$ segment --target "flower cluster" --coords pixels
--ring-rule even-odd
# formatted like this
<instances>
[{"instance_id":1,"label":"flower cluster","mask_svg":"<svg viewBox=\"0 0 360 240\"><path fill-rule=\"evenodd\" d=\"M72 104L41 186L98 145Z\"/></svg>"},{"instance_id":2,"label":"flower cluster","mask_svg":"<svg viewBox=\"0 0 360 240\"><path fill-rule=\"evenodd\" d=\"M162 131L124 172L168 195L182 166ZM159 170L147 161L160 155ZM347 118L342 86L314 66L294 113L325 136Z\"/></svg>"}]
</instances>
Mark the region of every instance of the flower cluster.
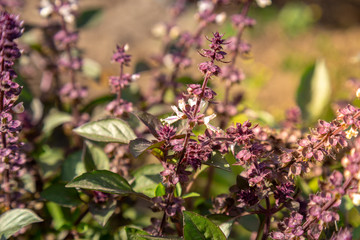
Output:
<instances>
[{"instance_id":1,"label":"flower cluster","mask_svg":"<svg viewBox=\"0 0 360 240\"><path fill-rule=\"evenodd\" d=\"M56 15L60 17L60 30L57 31L53 37L58 53L57 64L68 72L69 76L70 82L66 84L60 89L59 94L63 100L70 101L74 104L73 111L75 122L77 122L80 115L78 112L78 105L87 95L87 87L80 85L76 79L76 72L82 69L83 62L77 47L78 37L78 33L73 26L76 14L78 10L78 0L69 0L63 1L57 0L53 1L47 0L42 0L40 3L40 16L47 18Z\"/></svg>"},{"instance_id":2,"label":"flower cluster","mask_svg":"<svg viewBox=\"0 0 360 240\"><path fill-rule=\"evenodd\" d=\"M111 102L107 105L106 110L114 116L119 117L123 115L132 111L132 103L125 100L121 98L121 92L125 87L129 86L131 82L135 81L140 76L137 74L133 74L131 75L123 72L124 66L129 66L131 59L131 55L127 54L126 51L128 48L128 44L123 46L118 46L114 54L113 55L112 60L120 65L120 72L118 76L111 76L109 82L111 87L111 91L117 95L117 98Z\"/></svg>"},{"instance_id":3,"label":"flower cluster","mask_svg":"<svg viewBox=\"0 0 360 240\"><path fill-rule=\"evenodd\" d=\"M19 49L15 40L21 36L23 32L23 23L18 16L13 15L6 12L0 12L0 28L1 28L0 43L0 125L1 145L0 150L0 170L3 182L2 189L5 194L5 202L9 208L10 204L10 176L20 176L23 172L22 166L26 160L24 155L21 151L22 144L19 140L18 134L22 128L22 122L16 119L15 115L24 111L22 103L16 103L18 97L21 92L22 88L19 84L13 81L17 76L13 68L14 62L21 54Z\"/></svg>"},{"instance_id":4,"label":"flower cluster","mask_svg":"<svg viewBox=\"0 0 360 240\"><path fill-rule=\"evenodd\" d=\"M59 0L52 1L48 0L41 0L40 5L40 15L43 17L48 17L53 14L58 14L68 23L73 23L75 19L75 15L78 9L78 0L65 0L67 1Z\"/></svg>"},{"instance_id":5,"label":"flower cluster","mask_svg":"<svg viewBox=\"0 0 360 240\"><path fill-rule=\"evenodd\" d=\"M221 71L220 67L214 64L216 63L213 62L218 61L223 62L223 58L224 60L226 53L221 49L223 49L222 45L226 43L224 39L222 39L222 35L217 32L212 35L214 36L211 40L207 39L211 42L210 47L210 49L203 49L203 53L199 53L204 57L206 57L210 59L210 61L204 62L199 64L199 70L204 74L209 74L209 76L213 75L217 76Z\"/></svg>"}]
</instances>

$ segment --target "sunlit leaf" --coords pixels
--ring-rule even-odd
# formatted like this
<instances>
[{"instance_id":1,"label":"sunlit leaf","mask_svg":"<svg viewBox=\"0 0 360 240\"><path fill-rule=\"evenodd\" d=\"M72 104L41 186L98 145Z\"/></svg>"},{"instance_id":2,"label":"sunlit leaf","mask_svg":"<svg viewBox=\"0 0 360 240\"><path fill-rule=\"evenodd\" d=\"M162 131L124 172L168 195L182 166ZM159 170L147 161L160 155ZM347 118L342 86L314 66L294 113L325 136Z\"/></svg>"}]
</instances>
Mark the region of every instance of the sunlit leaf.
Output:
<instances>
[{"instance_id":1,"label":"sunlit leaf","mask_svg":"<svg viewBox=\"0 0 360 240\"><path fill-rule=\"evenodd\" d=\"M164 185L161 183L159 183L156 188L155 191L155 196L157 197L164 196L166 194L166 190Z\"/></svg>"},{"instance_id":2,"label":"sunlit leaf","mask_svg":"<svg viewBox=\"0 0 360 240\"><path fill-rule=\"evenodd\" d=\"M199 197L200 195L200 194L195 192L191 192L186 194L185 194L181 197L184 199L194 197Z\"/></svg>"},{"instance_id":3,"label":"sunlit leaf","mask_svg":"<svg viewBox=\"0 0 360 240\"><path fill-rule=\"evenodd\" d=\"M322 114L327 108L330 101L331 93L331 89L329 75L324 60L318 60L315 65L310 67L303 75L299 86L297 92L297 103L301 110L303 118L308 122L313 122L320 118Z\"/></svg>"},{"instance_id":4,"label":"sunlit leaf","mask_svg":"<svg viewBox=\"0 0 360 240\"><path fill-rule=\"evenodd\" d=\"M33 223L44 221L32 211L28 209L13 209L8 211L7 211L0 216L0 236L3 235L7 238L8 238L24 227Z\"/></svg>"},{"instance_id":5,"label":"sunlit leaf","mask_svg":"<svg viewBox=\"0 0 360 240\"><path fill-rule=\"evenodd\" d=\"M65 123L68 122L72 121L72 117L69 113L63 112L61 112L56 109L52 109L49 113L44 120L44 124L43 131L46 136L50 136L52 132L55 128L60 126Z\"/></svg>"},{"instance_id":6,"label":"sunlit leaf","mask_svg":"<svg viewBox=\"0 0 360 240\"><path fill-rule=\"evenodd\" d=\"M136 138L136 136L131 128L127 124L127 123L122 120L118 119L104 119L106 120L101 120L87 123L73 130L75 132L81 136L88 139L101 142L115 142L128 144L132 140Z\"/></svg>"}]
</instances>

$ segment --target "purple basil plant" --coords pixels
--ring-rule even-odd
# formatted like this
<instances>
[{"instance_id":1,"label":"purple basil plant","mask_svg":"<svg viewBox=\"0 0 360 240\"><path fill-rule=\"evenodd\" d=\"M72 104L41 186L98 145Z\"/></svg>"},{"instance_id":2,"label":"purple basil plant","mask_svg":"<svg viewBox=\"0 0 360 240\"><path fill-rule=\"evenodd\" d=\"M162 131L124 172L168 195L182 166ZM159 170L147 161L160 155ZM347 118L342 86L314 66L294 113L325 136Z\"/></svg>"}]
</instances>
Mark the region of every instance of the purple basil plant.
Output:
<instances>
[{"instance_id":1,"label":"purple basil plant","mask_svg":"<svg viewBox=\"0 0 360 240\"><path fill-rule=\"evenodd\" d=\"M0 1L0 64L0 171L1 175L0 208L0 239L182 239L186 240L199 239L231 240L238 239L262 239L295 240L316 239L347 240L359 238L360 172L360 112L358 101L360 90L355 91L357 99L350 103L339 105L331 120L319 120L316 126L306 131L308 114L301 104L286 111L284 120L270 126L247 116L247 111L239 113L238 109L251 108L243 102L246 95L236 89L236 85L249 81L246 66L240 58L249 58L252 48L245 31L257 24L251 9L258 11L272 4L271 0L196 0L197 11L195 15L198 24L193 29L183 30L178 23L191 7L195 7L194 1L174 0L169 6L169 21L157 25L151 32L162 40L159 54L151 57L145 68L144 77L139 78L137 59L128 53L128 45L117 45L111 60L118 65L118 73L109 78L110 94L91 99L79 73L83 70L82 56L88 53L79 50L78 42L81 29L76 21L96 15L99 9L82 10L77 0L43 0L39 2L41 16L50 19L46 25L31 25L33 29L40 28L48 38L44 46L24 44L26 58L35 50L44 72L40 92L57 93L58 97L26 97L29 90L25 89L24 103L18 101L23 88L18 82L15 68L22 75L24 63L16 61L22 54L16 41L24 32L23 22L16 16L5 11L20 6L22 1ZM201 77L199 81L184 69L199 70ZM359 88L360 84L352 78L352 88ZM196 57L206 59L195 67ZM233 32L231 36L224 30L231 26ZM148 81L144 90L136 87ZM236 121L239 116L248 118L240 122ZM31 110L24 113L24 106L30 106ZM224 22L228 24L226 28L221 27Z\"/></svg>"}]
</instances>

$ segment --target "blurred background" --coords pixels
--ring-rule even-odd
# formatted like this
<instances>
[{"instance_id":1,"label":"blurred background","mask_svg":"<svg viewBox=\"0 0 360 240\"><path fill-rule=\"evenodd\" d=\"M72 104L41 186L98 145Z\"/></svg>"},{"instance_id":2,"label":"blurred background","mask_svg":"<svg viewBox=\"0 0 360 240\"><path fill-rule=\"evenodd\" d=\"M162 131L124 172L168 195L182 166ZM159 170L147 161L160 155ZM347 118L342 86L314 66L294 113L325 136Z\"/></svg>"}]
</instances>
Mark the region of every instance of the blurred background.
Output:
<instances>
[{"instance_id":1,"label":"blurred background","mask_svg":"<svg viewBox=\"0 0 360 240\"><path fill-rule=\"evenodd\" d=\"M250 16L256 19L257 25L252 29L246 30L245 37L252 46L252 52L247 58L239 62L239 66L245 71L247 77L242 87L248 105L255 109L260 109L270 114L275 120L283 118L285 109L296 105L295 94L302 76L306 69L320 59L324 60L328 71L331 84L331 99L338 100L349 97L349 91L356 92L346 87L347 79L359 76L360 46L359 42L360 34L360 1L354 0L306 0L300 1L274 0L270 7L260 8L255 6L251 9ZM83 50L83 57L91 60L88 68L94 72L96 81L87 81L90 88L90 96L95 97L109 93L108 80L109 76L117 73L117 65L109 63L116 44L128 43L130 47L129 52L133 57L133 69L137 62L149 59L161 50L161 41L152 35L152 29L158 24L169 20L168 8L173 1L167 0L80 0L80 23L81 27L79 47ZM22 17L27 25L44 25L46 21L38 15L39 0L26 0L24 5L20 12ZM189 1L188 7L179 20L179 28L194 31L197 23L194 17L197 9L195 1ZM209 34L213 31L217 30L230 36L233 30L229 21L221 26L213 26L206 30ZM22 39L26 42L41 42L39 31L29 31ZM200 76L195 65L191 65L191 70L195 76ZM146 81L151 77L144 72L139 81ZM228 13L240 12L232 6L227 9ZM201 61L194 49L195 64ZM35 79L30 84L34 90L38 84ZM131 72L130 68L126 70Z\"/></svg>"}]
</instances>

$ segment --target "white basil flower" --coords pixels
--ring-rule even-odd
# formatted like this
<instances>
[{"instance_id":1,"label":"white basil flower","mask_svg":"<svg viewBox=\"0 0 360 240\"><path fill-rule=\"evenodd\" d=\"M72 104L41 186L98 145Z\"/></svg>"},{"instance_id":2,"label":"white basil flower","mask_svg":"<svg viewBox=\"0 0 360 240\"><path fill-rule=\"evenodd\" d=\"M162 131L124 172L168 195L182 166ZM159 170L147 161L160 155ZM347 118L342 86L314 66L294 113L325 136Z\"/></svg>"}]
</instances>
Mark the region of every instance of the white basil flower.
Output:
<instances>
[{"instance_id":1,"label":"white basil flower","mask_svg":"<svg viewBox=\"0 0 360 240\"><path fill-rule=\"evenodd\" d=\"M258 6L263 8L271 5L272 3L272 1L270 0L256 0Z\"/></svg>"}]
</instances>

